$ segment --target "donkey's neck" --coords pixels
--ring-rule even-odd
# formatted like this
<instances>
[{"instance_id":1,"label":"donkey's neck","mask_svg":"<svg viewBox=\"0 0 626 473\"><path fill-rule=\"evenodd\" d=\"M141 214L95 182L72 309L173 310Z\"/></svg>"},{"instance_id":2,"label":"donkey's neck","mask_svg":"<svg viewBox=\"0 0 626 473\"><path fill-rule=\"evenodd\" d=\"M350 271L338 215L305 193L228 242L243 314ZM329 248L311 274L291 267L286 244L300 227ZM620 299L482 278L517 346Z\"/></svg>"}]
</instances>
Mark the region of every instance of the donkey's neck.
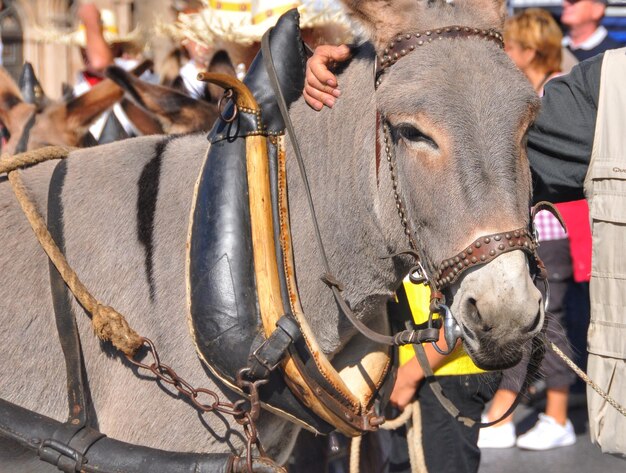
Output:
<instances>
[{"instance_id":1,"label":"donkey's neck","mask_svg":"<svg viewBox=\"0 0 626 473\"><path fill-rule=\"evenodd\" d=\"M397 261L382 258L398 250L403 241L402 230L395 206L386 163L381 164L377 180L376 157L376 114L372 70L371 54L367 51L364 58L357 55L338 78L343 94L333 109L314 113L301 100L292 107L291 113L304 159L323 242L332 272L345 286L344 296L358 317L375 329L384 330L387 325L386 305L407 269L399 266ZM312 222L294 155L289 145L287 163L289 203L297 283L304 312L322 350L331 356L339 352L357 332L340 312L329 288L320 280L320 276L325 272L315 240Z\"/></svg>"}]
</instances>

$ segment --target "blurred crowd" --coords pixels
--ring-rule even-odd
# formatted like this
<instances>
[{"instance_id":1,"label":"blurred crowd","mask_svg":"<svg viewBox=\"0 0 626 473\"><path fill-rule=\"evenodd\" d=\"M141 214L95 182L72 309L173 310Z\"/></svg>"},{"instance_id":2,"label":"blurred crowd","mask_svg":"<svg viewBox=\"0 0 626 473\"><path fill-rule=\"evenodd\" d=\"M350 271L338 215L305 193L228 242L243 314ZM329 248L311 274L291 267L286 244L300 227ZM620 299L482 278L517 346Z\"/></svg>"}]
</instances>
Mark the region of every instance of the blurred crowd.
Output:
<instances>
[{"instance_id":1,"label":"blurred crowd","mask_svg":"<svg viewBox=\"0 0 626 473\"><path fill-rule=\"evenodd\" d=\"M422 411L423 448L426 467L433 473L478 472L481 448L517 448L529 450L548 450L574 445L577 437L568 415L571 393L580 395L584 390L569 368L549 349L541 367L542 378L529 386L527 400L545 398L537 423L522 435L517 435L512 413L502 418L522 387L528 360L502 373L484 373L460 350L441 358L430 351L429 358L447 393L461 408L486 422L500 421L495 425L481 430L464 426L449 416L436 401L424 381L424 374L412 352L403 352L395 388L391 396L392 416L397 414L418 398ZM197 80L198 71L213 70L243 77L258 49L262 32L295 2L238 2L239 10L220 8L220 3L185 5L177 10L179 17L175 37L179 43L162 64L141 72L140 78L150 83L173 89L193 99L217 104L222 91ZM610 50L624 46L611 37L602 23L607 5L604 0L563 0L561 18L556 18L548 11L536 8L521 9L506 20L504 34L505 50L511 60L526 77L539 96L543 96L551 81L570 72L575 65ZM582 367L586 366L587 332L590 316L589 282L592 271L592 242L588 204L584 198L557 205L566 225L565 229L549 211L537 214L536 225L540 243L539 253L548 268L550 290L547 329L550 339ZM79 27L72 42L80 49L84 64L68 94L77 98L106 79L107 68L114 65L130 72L142 63L143 45L133 33L119 35L114 12L98 9L93 3L82 3L77 12ZM339 454L347 445L346 439L308 439L305 450L296 447L290 469L294 473L344 470L347 459ZM331 3L324 2L311 16L303 15L304 38L312 48L321 44L339 44L348 42L350 24ZM377 443L380 453L374 472L410 472L406 431L400 430L381 433ZM405 284L389 312L410 311L418 322L427 317L428 294L410 284ZM117 104L89 123L91 136L98 142L112 113L128 137L144 134L125 109ZM312 108L332 107L339 96L336 92L321 95L308 83L305 95ZM325 54L333 63L348 59L349 49L344 47ZM311 459L311 451L321 452ZM319 450L311 450L314 442Z\"/></svg>"}]
</instances>

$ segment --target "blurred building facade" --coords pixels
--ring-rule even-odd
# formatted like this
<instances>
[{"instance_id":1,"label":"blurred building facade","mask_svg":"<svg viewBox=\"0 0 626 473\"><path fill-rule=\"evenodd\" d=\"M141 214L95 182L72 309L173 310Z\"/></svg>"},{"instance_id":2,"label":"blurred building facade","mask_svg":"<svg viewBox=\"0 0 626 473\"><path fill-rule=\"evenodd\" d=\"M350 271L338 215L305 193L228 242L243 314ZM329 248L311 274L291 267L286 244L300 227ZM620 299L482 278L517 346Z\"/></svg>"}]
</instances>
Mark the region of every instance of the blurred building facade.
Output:
<instances>
[{"instance_id":1,"label":"blurred building facade","mask_svg":"<svg viewBox=\"0 0 626 473\"><path fill-rule=\"evenodd\" d=\"M47 95L54 98L61 96L62 83L72 84L78 70L82 69L82 61L77 47L43 42L38 40L40 29L70 32L77 28L76 11L80 0L0 0L0 29L3 46L2 58L4 67L11 73L14 78L18 77L24 60L31 62ZM154 25L160 21L173 21L175 14L173 6L182 2L174 0L94 0L100 9L107 8L115 13L120 34L124 34L139 26L146 35L147 40L145 54L157 63L173 45L169 39L154 34Z\"/></svg>"}]
</instances>

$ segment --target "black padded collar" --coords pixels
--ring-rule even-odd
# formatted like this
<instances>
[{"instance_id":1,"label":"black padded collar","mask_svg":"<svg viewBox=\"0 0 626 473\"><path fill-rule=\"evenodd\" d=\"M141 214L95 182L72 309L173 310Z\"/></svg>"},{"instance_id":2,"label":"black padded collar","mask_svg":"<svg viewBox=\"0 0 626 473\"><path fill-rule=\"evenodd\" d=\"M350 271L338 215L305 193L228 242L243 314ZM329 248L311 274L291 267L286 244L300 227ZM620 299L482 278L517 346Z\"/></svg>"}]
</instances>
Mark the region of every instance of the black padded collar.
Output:
<instances>
[{"instance_id":1,"label":"black padded collar","mask_svg":"<svg viewBox=\"0 0 626 473\"><path fill-rule=\"evenodd\" d=\"M261 109L261 124L255 114L239 113L237 119L231 124L218 119L208 138L211 143L227 139L261 134L265 136L283 134L285 128L268 75L261 52L258 53L243 81L253 94ZM279 82L287 104L290 105L300 97L304 86L306 62L307 57L300 33L299 22L299 14L297 9L293 9L282 15L276 25L269 33L272 56L281 59L274 62ZM224 112L224 117L232 116L232 102Z\"/></svg>"}]
</instances>

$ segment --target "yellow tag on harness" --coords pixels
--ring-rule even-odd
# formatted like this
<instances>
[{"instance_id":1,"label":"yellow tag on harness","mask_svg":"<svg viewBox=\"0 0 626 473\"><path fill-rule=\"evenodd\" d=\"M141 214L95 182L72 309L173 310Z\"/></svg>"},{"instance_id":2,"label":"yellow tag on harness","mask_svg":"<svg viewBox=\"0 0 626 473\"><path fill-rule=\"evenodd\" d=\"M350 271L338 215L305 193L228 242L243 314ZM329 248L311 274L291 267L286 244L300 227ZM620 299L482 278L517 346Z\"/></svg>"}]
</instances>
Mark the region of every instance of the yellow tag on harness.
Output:
<instances>
[{"instance_id":1,"label":"yellow tag on harness","mask_svg":"<svg viewBox=\"0 0 626 473\"><path fill-rule=\"evenodd\" d=\"M430 300L430 288L421 284L413 284L406 278L403 283L408 303L413 319L416 324L423 324L428 321ZM453 375L473 374L485 372L473 363L462 347L448 355L444 364L433 371L437 375ZM413 358L415 355L412 345L400 346L399 353L399 360L401 366ZM435 314L433 318L438 318L439 314Z\"/></svg>"}]
</instances>

